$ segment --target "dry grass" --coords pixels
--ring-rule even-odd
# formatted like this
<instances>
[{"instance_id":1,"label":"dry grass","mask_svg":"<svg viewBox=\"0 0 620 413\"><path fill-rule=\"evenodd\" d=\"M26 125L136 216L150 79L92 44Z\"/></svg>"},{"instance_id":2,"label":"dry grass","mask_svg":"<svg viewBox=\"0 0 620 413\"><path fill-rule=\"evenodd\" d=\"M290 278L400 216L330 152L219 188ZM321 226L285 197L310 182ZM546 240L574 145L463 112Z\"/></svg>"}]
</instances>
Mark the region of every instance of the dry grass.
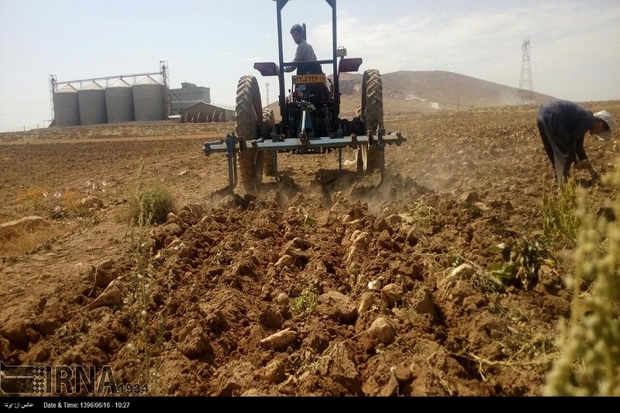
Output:
<instances>
[{"instance_id":1,"label":"dry grass","mask_svg":"<svg viewBox=\"0 0 620 413\"><path fill-rule=\"evenodd\" d=\"M91 206L82 204L83 194L74 190L61 191L48 187L36 186L24 189L18 192L17 199L23 217L35 216L42 219L32 223L21 225L5 225L0 232L0 256L18 256L48 245L49 241L66 233L73 226L76 218L83 222L89 222L95 215L95 211Z\"/></svg>"},{"instance_id":2,"label":"dry grass","mask_svg":"<svg viewBox=\"0 0 620 413\"><path fill-rule=\"evenodd\" d=\"M55 225L53 225L48 227L39 229L35 231L21 231L12 235L0 237L0 256L19 256L35 249L39 247L47 245L47 242L63 234L67 230Z\"/></svg>"}]
</instances>

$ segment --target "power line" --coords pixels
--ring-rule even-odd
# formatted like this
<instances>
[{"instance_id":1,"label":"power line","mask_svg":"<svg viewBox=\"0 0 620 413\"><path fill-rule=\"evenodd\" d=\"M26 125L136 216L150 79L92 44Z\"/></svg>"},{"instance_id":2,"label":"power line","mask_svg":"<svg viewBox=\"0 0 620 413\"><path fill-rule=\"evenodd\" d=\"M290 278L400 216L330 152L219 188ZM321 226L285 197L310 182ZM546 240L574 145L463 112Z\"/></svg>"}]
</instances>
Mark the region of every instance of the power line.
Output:
<instances>
[{"instance_id":1,"label":"power line","mask_svg":"<svg viewBox=\"0 0 620 413\"><path fill-rule=\"evenodd\" d=\"M603 60L611 62L620 62L620 56L615 56L611 53L597 53L592 50L581 51L556 49L536 46L537 47L530 47L535 50L546 51L546 56L550 52L559 55L563 55L573 59L585 60L589 61L596 60L598 61Z\"/></svg>"}]
</instances>

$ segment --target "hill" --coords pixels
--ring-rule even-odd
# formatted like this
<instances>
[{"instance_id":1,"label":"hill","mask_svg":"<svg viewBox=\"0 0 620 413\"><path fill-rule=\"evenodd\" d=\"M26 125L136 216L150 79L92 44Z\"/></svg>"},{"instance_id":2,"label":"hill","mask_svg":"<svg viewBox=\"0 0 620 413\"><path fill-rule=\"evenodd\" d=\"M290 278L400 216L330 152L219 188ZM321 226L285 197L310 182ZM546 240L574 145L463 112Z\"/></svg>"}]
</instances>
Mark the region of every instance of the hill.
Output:
<instances>
[{"instance_id":1,"label":"hill","mask_svg":"<svg viewBox=\"0 0 620 413\"><path fill-rule=\"evenodd\" d=\"M384 110L386 115L395 115L416 112L432 112L438 110L451 110L498 107L523 104L518 88L508 86L456 73L436 70L438 71L401 71L381 74L383 88ZM355 115L356 107L360 104L363 72L359 73L344 73L340 75L341 117L351 117ZM534 103L539 104L555 99L553 96L532 92ZM277 100L268 106L279 113Z\"/></svg>"},{"instance_id":2,"label":"hill","mask_svg":"<svg viewBox=\"0 0 620 413\"><path fill-rule=\"evenodd\" d=\"M444 71L400 71L381 75L383 86L385 112L393 114L426 111L432 111L440 109L460 109L514 105L520 104L520 92L518 88L503 85L455 73ZM362 74L352 74L346 73L341 75L341 87L343 112L350 112L358 104L362 81ZM554 99L555 97L533 92L534 101L538 104Z\"/></svg>"}]
</instances>

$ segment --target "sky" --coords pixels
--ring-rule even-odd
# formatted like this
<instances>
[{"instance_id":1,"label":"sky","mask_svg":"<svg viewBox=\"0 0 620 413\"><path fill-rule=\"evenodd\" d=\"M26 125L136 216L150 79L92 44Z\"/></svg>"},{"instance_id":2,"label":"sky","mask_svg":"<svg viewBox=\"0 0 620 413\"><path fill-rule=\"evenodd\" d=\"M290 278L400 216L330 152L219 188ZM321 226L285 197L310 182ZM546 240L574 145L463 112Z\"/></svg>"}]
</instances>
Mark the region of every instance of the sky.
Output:
<instances>
[{"instance_id":1,"label":"sky","mask_svg":"<svg viewBox=\"0 0 620 413\"><path fill-rule=\"evenodd\" d=\"M0 132L28 130L48 126L51 119L50 75L55 75L57 82L159 72L160 61L167 61L169 86L177 89L184 81L210 88L211 103L234 108L237 81L244 75L256 75L264 102L277 100L278 86L276 77L263 77L253 67L254 62L278 62L278 50L275 0L0 0ZM349 57L360 57L364 60L358 73L375 68L382 74L400 71L448 71L518 88L525 69L534 91L558 98L582 102L620 99L620 0L492 0L337 0L337 44L346 48ZM314 47L318 59L331 59L331 8L325 0L290 0L283 9L284 61L291 61L296 47L287 31L294 23L306 23L309 43ZM524 55L524 42L529 42L529 62Z\"/></svg>"}]
</instances>

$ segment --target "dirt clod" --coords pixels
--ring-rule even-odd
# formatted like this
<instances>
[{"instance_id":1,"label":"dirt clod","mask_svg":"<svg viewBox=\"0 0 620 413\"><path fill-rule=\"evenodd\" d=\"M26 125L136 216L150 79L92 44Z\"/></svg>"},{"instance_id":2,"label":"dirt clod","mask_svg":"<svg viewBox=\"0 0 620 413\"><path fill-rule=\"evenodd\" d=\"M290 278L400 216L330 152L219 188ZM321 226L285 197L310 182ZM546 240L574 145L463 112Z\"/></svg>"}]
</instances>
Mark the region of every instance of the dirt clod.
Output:
<instances>
[{"instance_id":1,"label":"dirt clod","mask_svg":"<svg viewBox=\"0 0 620 413\"><path fill-rule=\"evenodd\" d=\"M536 128L535 106L400 113L397 106L386 111L386 127L404 132L409 139L399 147L386 147L386 175L380 188L348 166L339 174L337 150L319 156L278 154L279 180L267 176L254 192L239 187L229 194L226 155L204 155L200 150L206 138L221 138L234 128L234 123L110 125L32 131L3 137L0 161L0 224L38 215L26 230L7 230L0 241L0 359L11 364L25 363L110 365L120 383L137 383L150 373L152 395L232 396L244 395L541 396L546 375L560 350L554 346L559 319L570 315L570 299L563 277L575 270L567 249L544 246L556 259L554 265L541 265L531 290L517 283L505 286L491 269L506 269L504 257L494 247L524 239L539 240L543 229L542 198L552 183L550 166ZM141 228L128 224L128 204L138 187L152 182L170 188L178 205L163 224ZM603 175L614 170L616 150L586 136L587 155ZM609 221L615 192L601 183L585 187L594 212ZM611 101L604 108L620 118L620 105ZM342 159L354 159L353 149L345 147ZM574 176L589 179L580 170Z\"/></svg>"}]
</instances>

